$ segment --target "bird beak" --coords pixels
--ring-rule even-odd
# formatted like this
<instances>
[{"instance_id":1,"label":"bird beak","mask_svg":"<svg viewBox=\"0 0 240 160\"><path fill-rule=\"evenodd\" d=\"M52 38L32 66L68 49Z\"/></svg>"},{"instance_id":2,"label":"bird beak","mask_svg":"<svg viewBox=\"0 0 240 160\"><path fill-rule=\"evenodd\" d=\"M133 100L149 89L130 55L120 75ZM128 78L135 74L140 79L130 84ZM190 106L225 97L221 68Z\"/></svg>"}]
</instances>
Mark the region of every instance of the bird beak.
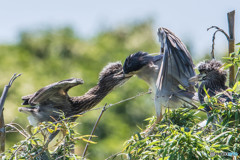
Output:
<instances>
[{"instance_id":1,"label":"bird beak","mask_svg":"<svg viewBox=\"0 0 240 160\"><path fill-rule=\"evenodd\" d=\"M129 73L127 74L123 73L125 78L131 78L134 74Z\"/></svg>"},{"instance_id":2,"label":"bird beak","mask_svg":"<svg viewBox=\"0 0 240 160\"><path fill-rule=\"evenodd\" d=\"M37 108L35 107L19 107L18 110L20 112L29 113L33 112L37 112L38 110L38 106Z\"/></svg>"},{"instance_id":3,"label":"bird beak","mask_svg":"<svg viewBox=\"0 0 240 160\"><path fill-rule=\"evenodd\" d=\"M134 75L130 73L126 74L125 74L123 70L121 71L114 76L119 77L120 77L124 79L129 78L133 76Z\"/></svg>"},{"instance_id":4,"label":"bird beak","mask_svg":"<svg viewBox=\"0 0 240 160\"><path fill-rule=\"evenodd\" d=\"M189 80L190 83L194 82L195 83L198 81L202 81L204 76L207 76L204 74L198 74L198 75L191 77Z\"/></svg>"}]
</instances>

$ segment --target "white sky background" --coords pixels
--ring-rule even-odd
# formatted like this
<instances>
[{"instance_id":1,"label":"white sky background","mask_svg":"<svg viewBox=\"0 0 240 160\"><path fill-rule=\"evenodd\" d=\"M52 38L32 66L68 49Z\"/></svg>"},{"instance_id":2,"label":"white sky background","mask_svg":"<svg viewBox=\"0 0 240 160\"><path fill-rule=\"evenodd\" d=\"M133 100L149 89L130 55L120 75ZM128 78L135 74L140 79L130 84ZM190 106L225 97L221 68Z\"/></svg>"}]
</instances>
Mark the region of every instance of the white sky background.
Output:
<instances>
[{"instance_id":1,"label":"white sky background","mask_svg":"<svg viewBox=\"0 0 240 160\"><path fill-rule=\"evenodd\" d=\"M211 51L212 38L213 30L207 32L206 29L212 25L216 25L223 29L228 33L227 12L234 10L236 10L235 21L235 29L236 43L240 41L240 0L163 0L109 0L64 0L43 0L39 1L27 0L16 1L10 0L2 0L0 3L0 43L12 43L17 41L19 32L28 29L40 29L46 27L56 27L69 25L72 26L79 35L86 37L92 36L97 33L106 28L112 28L120 25L143 20L149 17L153 18L155 20L153 30L155 31L160 26L168 28L184 41L191 44L193 54L200 56L205 53ZM219 33L218 32L216 40L216 53L228 50L227 49L227 42L224 36Z\"/></svg>"}]
</instances>

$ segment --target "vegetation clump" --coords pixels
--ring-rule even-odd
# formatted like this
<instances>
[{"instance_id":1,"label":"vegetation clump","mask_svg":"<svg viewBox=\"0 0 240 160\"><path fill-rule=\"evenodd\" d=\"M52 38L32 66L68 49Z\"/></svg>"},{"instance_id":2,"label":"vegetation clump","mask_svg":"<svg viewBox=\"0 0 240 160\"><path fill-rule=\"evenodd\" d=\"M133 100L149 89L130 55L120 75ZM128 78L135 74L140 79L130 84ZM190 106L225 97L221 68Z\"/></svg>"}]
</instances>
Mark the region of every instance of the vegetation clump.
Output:
<instances>
[{"instance_id":1,"label":"vegetation clump","mask_svg":"<svg viewBox=\"0 0 240 160\"><path fill-rule=\"evenodd\" d=\"M186 108L181 108L164 114L164 120L157 124L153 133L146 137L141 133L137 133L131 137L131 139L126 142L126 146L124 150L126 152L129 159L171 159L169 160L183 159L232 159L232 157L222 156L221 153L233 153L240 154L240 129L239 118L240 108L239 99L234 99L235 103L231 102L219 103L217 100L219 95L209 98L206 105L211 105L212 108L211 115L206 122L206 124L203 128L199 125L201 112L200 114L199 111L190 110ZM149 119L149 126L154 122L154 117ZM240 95L233 93L233 97L237 97ZM200 106L199 109L205 108L204 106Z\"/></svg>"}]
</instances>

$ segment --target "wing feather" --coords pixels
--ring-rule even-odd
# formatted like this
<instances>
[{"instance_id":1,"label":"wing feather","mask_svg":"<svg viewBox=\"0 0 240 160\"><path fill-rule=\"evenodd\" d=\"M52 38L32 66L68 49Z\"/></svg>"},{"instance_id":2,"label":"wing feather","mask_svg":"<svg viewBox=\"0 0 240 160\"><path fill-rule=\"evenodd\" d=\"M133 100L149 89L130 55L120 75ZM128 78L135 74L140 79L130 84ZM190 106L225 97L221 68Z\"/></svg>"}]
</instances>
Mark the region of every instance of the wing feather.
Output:
<instances>
[{"instance_id":1,"label":"wing feather","mask_svg":"<svg viewBox=\"0 0 240 160\"><path fill-rule=\"evenodd\" d=\"M55 101L57 104L59 100L63 100L67 98L68 96L67 92L68 92L69 89L80 84L83 84L83 80L75 78L71 78L73 79L68 79L54 83L42 88L36 92L34 94L22 97L23 103L23 105L28 105L26 104L34 105L43 103L47 101Z\"/></svg>"},{"instance_id":2,"label":"wing feather","mask_svg":"<svg viewBox=\"0 0 240 160\"><path fill-rule=\"evenodd\" d=\"M194 65L190 54L183 42L170 31L168 29L164 28L159 28L158 32L159 40L163 46L160 47L163 49L163 60L159 71L158 78L156 83L157 91L158 96L169 96L176 91L179 91L179 84L187 88L192 88L191 84L188 82L189 78L190 78L195 75L194 69Z\"/></svg>"}]
</instances>

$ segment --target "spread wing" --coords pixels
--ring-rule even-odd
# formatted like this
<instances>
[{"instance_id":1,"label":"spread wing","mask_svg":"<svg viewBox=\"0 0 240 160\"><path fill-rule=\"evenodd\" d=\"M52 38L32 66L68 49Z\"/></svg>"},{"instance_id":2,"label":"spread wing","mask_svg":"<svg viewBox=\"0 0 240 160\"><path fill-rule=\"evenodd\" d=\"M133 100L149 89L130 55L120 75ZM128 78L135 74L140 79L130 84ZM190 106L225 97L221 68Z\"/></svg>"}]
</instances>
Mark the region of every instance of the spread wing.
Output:
<instances>
[{"instance_id":1,"label":"spread wing","mask_svg":"<svg viewBox=\"0 0 240 160\"><path fill-rule=\"evenodd\" d=\"M72 79L68 79L64 80L54 83L42 88L33 94L31 95L23 96L22 99L24 102L21 104L25 105L29 105L29 104L33 106L34 105L43 103L49 101L56 103L63 103L60 101L63 101L67 99L68 98L68 94L67 93L69 89L80 84L84 84L83 80L75 78L70 78Z\"/></svg>"},{"instance_id":2,"label":"spread wing","mask_svg":"<svg viewBox=\"0 0 240 160\"><path fill-rule=\"evenodd\" d=\"M160 96L163 95L169 95L165 92L172 92L179 91L179 87L177 86L181 85L186 88L192 90L193 90L193 84L190 84L188 80L193 76L195 75L194 69L194 65L190 54L186 47L181 40L172 33L172 32L165 28L159 28L158 31L159 40L161 44L161 52L163 52L163 59L159 72L157 82L156 81L157 90L160 94Z\"/></svg>"}]
</instances>

